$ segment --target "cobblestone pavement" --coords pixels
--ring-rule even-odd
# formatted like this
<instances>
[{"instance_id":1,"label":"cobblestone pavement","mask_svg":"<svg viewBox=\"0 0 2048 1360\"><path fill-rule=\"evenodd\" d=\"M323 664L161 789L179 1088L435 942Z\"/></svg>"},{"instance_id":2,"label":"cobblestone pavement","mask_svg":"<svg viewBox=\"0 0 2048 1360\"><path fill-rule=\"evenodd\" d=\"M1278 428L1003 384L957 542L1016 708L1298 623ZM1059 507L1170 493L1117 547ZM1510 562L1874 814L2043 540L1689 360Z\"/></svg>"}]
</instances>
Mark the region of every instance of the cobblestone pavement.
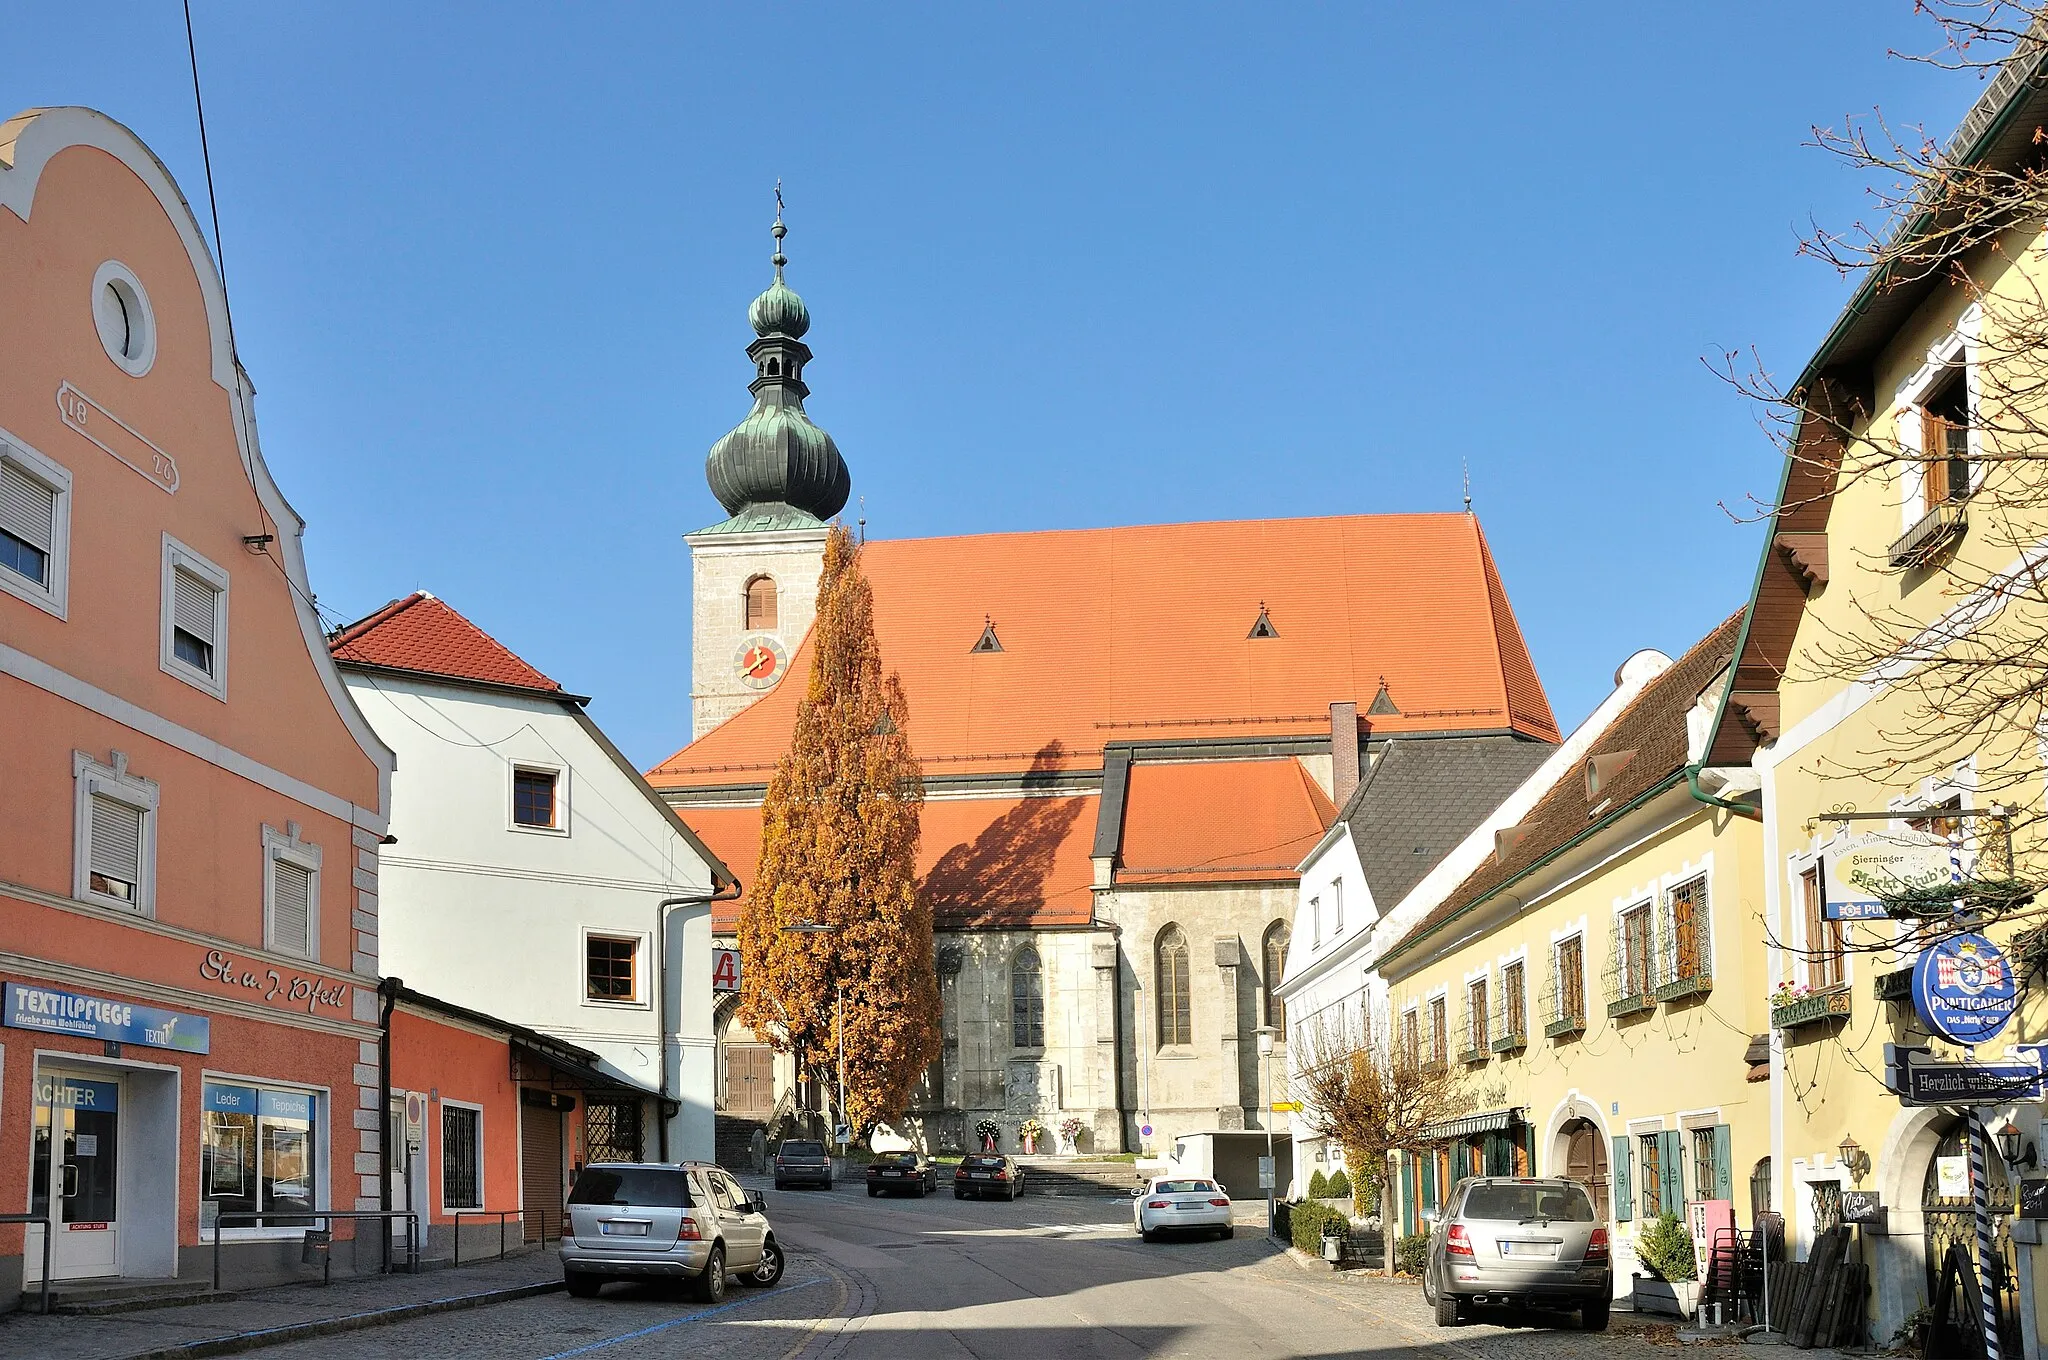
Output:
<instances>
[{"instance_id":1,"label":"cobblestone pavement","mask_svg":"<svg viewBox=\"0 0 2048 1360\"><path fill-rule=\"evenodd\" d=\"M1015 1203L956 1202L950 1198L870 1200L856 1184L829 1192L769 1192L769 1212L791 1257L783 1283L769 1291L734 1288L718 1308L690 1304L651 1286L613 1285L590 1301L556 1293L269 1348L274 1360L330 1360L337 1357L503 1357L507 1360L649 1360L684 1353L727 1360L1042 1360L1083 1357L1171 1356L1314 1360L1545 1360L1564 1356L1624 1360L1673 1360L1679 1353L1672 1329L1619 1316L1605 1336L1496 1321L1439 1331L1414 1285L1308 1270L1261 1238L1263 1205L1245 1206L1236 1238L1146 1245L1134 1236L1125 1202L1027 1197ZM0 1325L0 1354L72 1356L86 1352L13 1347L19 1335ZM1712 1347L1710 1360L1734 1360L1738 1352Z\"/></svg>"}]
</instances>

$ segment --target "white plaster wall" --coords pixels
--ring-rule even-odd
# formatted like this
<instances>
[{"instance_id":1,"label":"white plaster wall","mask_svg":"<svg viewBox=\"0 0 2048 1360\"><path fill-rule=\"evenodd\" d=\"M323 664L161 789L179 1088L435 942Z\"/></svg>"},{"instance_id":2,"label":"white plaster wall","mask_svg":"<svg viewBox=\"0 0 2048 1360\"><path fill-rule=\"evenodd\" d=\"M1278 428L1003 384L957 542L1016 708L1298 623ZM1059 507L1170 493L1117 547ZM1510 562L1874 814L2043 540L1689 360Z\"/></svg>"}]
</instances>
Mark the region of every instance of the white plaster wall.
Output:
<instances>
[{"instance_id":1,"label":"white plaster wall","mask_svg":"<svg viewBox=\"0 0 2048 1360\"><path fill-rule=\"evenodd\" d=\"M612 1073L652 1092L660 1084L653 979L646 976L634 1004L589 1002L585 997L584 934L591 931L643 937L641 959L653 959L657 903L664 897L709 893L709 868L634 782L558 702L350 672L348 686L378 734L397 751L392 828L398 842L383 849L379 921L382 969L415 990L559 1037L597 1052ZM671 1126L670 1156L712 1156L713 1075L708 909L680 908L669 915L669 973L672 1091L684 1108ZM518 762L563 769L566 835L512 828L511 771Z\"/></svg>"}]
</instances>

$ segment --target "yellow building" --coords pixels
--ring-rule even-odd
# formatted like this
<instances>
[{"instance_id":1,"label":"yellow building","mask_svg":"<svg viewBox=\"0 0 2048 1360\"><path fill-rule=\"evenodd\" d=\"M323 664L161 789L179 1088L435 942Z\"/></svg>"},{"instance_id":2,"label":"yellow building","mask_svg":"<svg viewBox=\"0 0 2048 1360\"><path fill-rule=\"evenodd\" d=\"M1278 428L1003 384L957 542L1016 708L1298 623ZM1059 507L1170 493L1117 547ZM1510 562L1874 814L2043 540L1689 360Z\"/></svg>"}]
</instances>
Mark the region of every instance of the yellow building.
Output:
<instances>
[{"instance_id":1,"label":"yellow building","mask_svg":"<svg viewBox=\"0 0 2048 1360\"><path fill-rule=\"evenodd\" d=\"M1852 837L1875 835L1909 848L1950 834L1965 877L2041 879L2042 705L2025 691L2040 678L2043 592L2034 573L2048 542L2048 494L2041 493L2039 384L2044 325L2042 216L2037 203L2001 233L1961 231L1954 217L1910 216L1885 249L1893 265L1866 280L1793 387L1794 445L1736 655L1734 683L1710 736L1709 761L1755 750L1764 806L1764 928L1772 942L1768 977L1786 1003L1774 1009L1769 1153L1795 1257L1841 1220L1844 1189L1878 1192L1882 1221L1856 1228L1852 1249L1872 1268L1872 1340L1883 1343L1929 1300L1950 1245L1973 1241L1961 1110L1907 1107L1885 1084L1885 1044L1928 1048L1936 1059L1961 1060L1966 1052L1928 1037L1908 996L1909 967L1940 924L1828 919L1829 857ZM1982 202L2039 174L2039 129L2048 119L2039 50L1998 76L1950 143L1949 155ZM2009 1222L2011 1177L1993 1151L1990 1179L2004 1273L2005 1354L2040 1355L2038 1224ZM2023 970L2020 1016L1979 1058L2043 1038L2044 1008ZM2040 1140L2039 1105L2005 1102L1986 1112L1995 1126L2012 1120L2025 1147ZM1968 661L2017 646L2010 668ZM2010 920L1987 931L2007 943L2016 931Z\"/></svg>"},{"instance_id":2,"label":"yellow building","mask_svg":"<svg viewBox=\"0 0 2048 1360\"><path fill-rule=\"evenodd\" d=\"M1398 1157L1392 1210L1401 1233L1415 1233L1459 1177L1476 1174L1566 1175L1586 1184L1614 1239L1617 1295L1630 1291L1635 1229L1697 1199L1732 1199L1741 1225L1752 1222L1751 1183L1770 1154L1769 1099L1755 1049L1765 1025L1765 950L1760 928L1763 837L1746 764L1701 770L1701 747L1725 683L1740 617L1732 617L1675 662L1644 652L1624 664L1659 672L1587 742L1578 769L1557 779L1515 826L1492 832L1493 853L1379 959L1393 1044L1419 1061L1445 1063L1462 1075L1459 1114L1431 1131L1431 1149Z\"/></svg>"}]
</instances>

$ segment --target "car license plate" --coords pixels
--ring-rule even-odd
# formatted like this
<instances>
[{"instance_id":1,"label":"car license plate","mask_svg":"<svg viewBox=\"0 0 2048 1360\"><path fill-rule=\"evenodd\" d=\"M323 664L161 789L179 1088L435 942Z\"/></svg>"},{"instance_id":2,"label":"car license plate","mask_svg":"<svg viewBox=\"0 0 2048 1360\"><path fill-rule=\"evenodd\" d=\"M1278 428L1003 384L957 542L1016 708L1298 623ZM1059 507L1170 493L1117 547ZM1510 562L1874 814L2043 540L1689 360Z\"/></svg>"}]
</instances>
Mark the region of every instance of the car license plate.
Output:
<instances>
[{"instance_id":1,"label":"car license plate","mask_svg":"<svg viewBox=\"0 0 2048 1360\"><path fill-rule=\"evenodd\" d=\"M1503 1257L1555 1259L1557 1252L1557 1245L1553 1243L1503 1241L1500 1246Z\"/></svg>"},{"instance_id":2,"label":"car license plate","mask_svg":"<svg viewBox=\"0 0 2048 1360\"><path fill-rule=\"evenodd\" d=\"M1208 1206L1200 1202L1178 1202L1175 1207L1180 1211L1197 1211Z\"/></svg>"},{"instance_id":3,"label":"car license plate","mask_svg":"<svg viewBox=\"0 0 2048 1360\"><path fill-rule=\"evenodd\" d=\"M647 1236L648 1225L644 1223L607 1222L600 1223L601 1235Z\"/></svg>"},{"instance_id":4,"label":"car license plate","mask_svg":"<svg viewBox=\"0 0 2048 1360\"><path fill-rule=\"evenodd\" d=\"M886 1170L881 1173L886 1178L900 1178L904 1173L898 1170Z\"/></svg>"},{"instance_id":5,"label":"car license plate","mask_svg":"<svg viewBox=\"0 0 2048 1360\"><path fill-rule=\"evenodd\" d=\"M985 1180L990 1179L991 1173L985 1172L972 1172L969 1179L980 1180Z\"/></svg>"}]
</instances>

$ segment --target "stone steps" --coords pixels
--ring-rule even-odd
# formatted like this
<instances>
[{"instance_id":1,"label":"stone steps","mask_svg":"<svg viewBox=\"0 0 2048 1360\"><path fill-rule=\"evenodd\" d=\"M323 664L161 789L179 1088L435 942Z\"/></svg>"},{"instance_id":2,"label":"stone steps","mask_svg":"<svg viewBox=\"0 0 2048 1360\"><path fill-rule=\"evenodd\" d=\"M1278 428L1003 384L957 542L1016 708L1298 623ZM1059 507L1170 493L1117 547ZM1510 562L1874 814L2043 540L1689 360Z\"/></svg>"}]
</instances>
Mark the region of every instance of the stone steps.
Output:
<instances>
[{"instance_id":1,"label":"stone steps","mask_svg":"<svg viewBox=\"0 0 2048 1360\"><path fill-rule=\"evenodd\" d=\"M1083 1159L1019 1157L1018 1161L1025 1169L1025 1193L1072 1197L1127 1198L1140 1182L1136 1167L1131 1163L1100 1162Z\"/></svg>"},{"instance_id":2,"label":"stone steps","mask_svg":"<svg viewBox=\"0 0 2048 1360\"><path fill-rule=\"evenodd\" d=\"M54 1313L74 1315L99 1315L176 1306L189 1303L235 1297L229 1292L214 1293L207 1279L173 1279L153 1281L54 1282L51 1291L51 1306ZM22 1295L24 1309L32 1311L40 1307L41 1291L39 1285L25 1288Z\"/></svg>"}]
</instances>

